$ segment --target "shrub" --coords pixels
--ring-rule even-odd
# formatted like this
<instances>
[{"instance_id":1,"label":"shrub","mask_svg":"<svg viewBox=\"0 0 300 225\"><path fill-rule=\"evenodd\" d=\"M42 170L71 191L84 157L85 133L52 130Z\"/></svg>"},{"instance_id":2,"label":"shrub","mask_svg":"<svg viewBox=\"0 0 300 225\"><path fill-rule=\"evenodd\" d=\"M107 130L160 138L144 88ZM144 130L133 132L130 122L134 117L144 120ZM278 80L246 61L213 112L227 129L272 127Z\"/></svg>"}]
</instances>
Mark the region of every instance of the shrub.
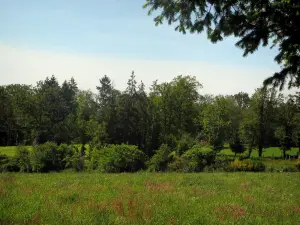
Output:
<instances>
[{"instance_id":1,"label":"shrub","mask_svg":"<svg viewBox=\"0 0 300 225\"><path fill-rule=\"evenodd\" d=\"M299 170L296 168L291 166L287 166L282 168L282 172L296 172Z\"/></svg>"},{"instance_id":2,"label":"shrub","mask_svg":"<svg viewBox=\"0 0 300 225\"><path fill-rule=\"evenodd\" d=\"M76 147L72 145L62 144L60 144L57 149L57 155L60 169L61 168L66 168L67 160L73 156L75 152Z\"/></svg>"},{"instance_id":3,"label":"shrub","mask_svg":"<svg viewBox=\"0 0 300 225\"><path fill-rule=\"evenodd\" d=\"M145 161L146 157L143 152L139 150L137 146L131 145L122 144L120 145L110 145L100 150L101 151L100 155L101 155L99 163L99 169L104 172L134 172L145 168Z\"/></svg>"},{"instance_id":4,"label":"shrub","mask_svg":"<svg viewBox=\"0 0 300 225\"><path fill-rule=\"evenodd\" d=\"M205 171L211 172L216 171L224 172L222 171L226 170L226 167L228 167L228 164L232 161L232 157L230 156L225 155L223 156L217 155L215 160L213 164L210 165L205 167Z\"/></svg>"},{"instance_id":5,"label":"shrub","mask_svg":"<svg viewBox=\"0 0 300 225\"><path fill-rule=\"evenodd\" d=\"M85 163L88 170L95 170L99 169L99 164L101 156L101 150L97 148L92 148L94 149L90 150L89 155L89 160L85 161L87 162Z\"/></svg>"},{"instance_id":6,"label":"shrub","mask_svg":"<svg viewBox=\"0 0 300 225\"><path fill-rule=\"evenodd\" d=\"M186 170L188 162L187 160L182 157L175 156L173 161L168 164L168 171L173 172L187 172Z\"/></svg>"},{"instance_id":7,"label":"shrub","mask_svg":"<svg viewBox=\"0 0 300 225\"><path fill-rule=\"evenodd\" d=\"M45 143L34 147L34 148L30 155L30 159L32 167L33 172L47 172L53 170L59 170L61 169L60 164L58 157L57 150L57 146L55 143L51 142L47 142Z\"/></svg>"},{"instance_id":8,"label":"shrub","mask_svg":"<svg viewBox=\"0 0 300 225\"><path fill-rule=\"evenodd\" d=\"M214 163L216 155L214 151L211 148L199 146L200 145L196 145L194 146L186 152L184 153L182 157L187 161L186 168L184 168L185 171L190 172L202 172L206 165L207 166L211 165Z\"/></svg>"},{"instance_id":9,"label":"shrub","mask_svg":"<svg viewBox=\"0 0 300 225\"><path fill-rule=\"evenodd\" d=\"M295 172L299 171L296 167L288 166L278 167L270 166L272 167L268 167L267 170L269 172Z\"/></svg>"},{"instance_id":10,"label":"shrub","mask_svg":"<svg viewBox=\"0 0 300 225\"><path fill-rule=\"evenodd\" d=\"M170 147L166 144L162 144L160 147L152 157L149 163L149 170L153 172L154 171L166 171L168 167L168 163L172 160L170 160L171 155L171 151Z\"/></svg>"},{"instance_id":11,"label":"shrub","mask_svg":"<svg viewBox=\"0 0 300 225\"><path fill-rule=\"evenodd\" d=\"M183 154L195 144L195 139L193 138L188 134L183 134L181 138L177 141L176 150L176 151L178 155L182 155Z\"/></svg>"},{"instance_id":12,"label":"shrub","mask_svg":"<svg viewBox=\"0 0 300 225\"><path fill-rule=\"evenodd\" d=\"M235 160L229 164L229 165L226 169L226 171L242 171L257 172L261 172L265 171L265 165L262 161L258 160L253 160L249 159L241 161L237 159Z\"/></svg>"},{"instance_id":13,"label":"shrub","mask_svg":"<svg viewBox=\"0 0 300 225\"><path fill-rule=\"evenodd\" d=\"M243 144L238 140L237 140L234 142L229 144L230 148L232 151L233 153L234 151L235 155L240 153L244 153L245 152L245 148Z\"/></svg>"},{"instance_id":14,"label":"shrub","mask_svg":"<svg viewBox=\"0 0 300 225\"><path fill-rule=\"evenodd\" d=\"M20 170L15 159L15 158L10 159L9 157L3 154L0 154L0 172L8 172L6 171L13 172L18 172Z\"/></svg>"},{"instance_id":15,"label":"shrub","mask_svg":"<svg viewBox=\"0 0 300 225\"><path fill-rule=\"evenodd\" d=\"M22 146L18 146L16 152L15 157L14 157L16 161L18 168L19 166L20 172L30 172L32 168L31 164L30 163L30 152L26 147Z\"/></svg>"},{"instance_id":16,"label":"shrub","mask_svg":"<svg viewBox=\"0 0 300 225\"><path fill-rule=\"evenodd\" d=\"M72 147L68 149L67 152L65 159L63 160L65 163L65 168L73 169L78 172L81 171L83 171L85 167L85 157L83 154L82 150L82 146L78 147L74 146L69 146Z\"/></svg>"},{"instance_id":17,"label":"shrub","mask_svg":"<svg viewBox=\"0 0 300 225\"><path fill-rule=\"evenodd\" d=\"M218 134L217 138L214 139L212 144L213 146L213 150L217 152L218 152L223 149L224 145L224 143L223 138L219 135Z\"/></svg>"},{"instance_id":18,"label":"shrub","mask_svg":"<svg viewBox=\"0 0 300 225\"><path fill-rule=\"evenodd\" d=\"M66 168L71 168L78 172L81 171L83 171L85 167L85 157L81 155L81 153L80 152L76 152L76 153L72 155L73 156L67 158L66 164Z\"/></svg>"}]
</instances>

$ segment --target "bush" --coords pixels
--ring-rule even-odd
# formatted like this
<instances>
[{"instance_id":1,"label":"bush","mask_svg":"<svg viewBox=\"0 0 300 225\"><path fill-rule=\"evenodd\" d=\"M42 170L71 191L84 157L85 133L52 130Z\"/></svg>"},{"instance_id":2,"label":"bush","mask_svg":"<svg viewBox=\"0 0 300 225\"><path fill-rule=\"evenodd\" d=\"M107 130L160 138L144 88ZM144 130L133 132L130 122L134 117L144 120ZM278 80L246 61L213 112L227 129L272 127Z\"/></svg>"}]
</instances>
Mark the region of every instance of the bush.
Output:
<instances>
[{"instance_id":1,"label":"bush","mask_svg":"<svg viewBox=\"0 0 300 225\"><path fill-rule=\"evenodd\" d=\"M57 154L59 165L59 167L63 169L67 167L67 163L68 159L69 159L73 156L76 151L76 147L72 145L62 144L60 144L57 149Z\"/></svg>"},{"instance_id":2,"label":"bush","mask_svg":"<svg viewBox=\"0 0 300 225\"><path fill-rule=\"evenodd\" d=\"M63 168L72 169L73 169L78 172L81 171L83 171L85 167L85 156L83 155L82 146L75 146L71 145L73 146L68 146L68 148L65 148L65 146L61 146L64 150L61 151L65 152L66 156L63 161L64 164L65 162L65 167Z\"/></svg>"},{"instance_id":3,"label":"bush","mask_svg":"<svg viewBox=\"0 0 300 225\"><path fill-rule=\"evenodd\" d=\"M277 167L271 166L267 168L267 172L298 172L298 169L295 167L289 166Z\"/></svg>"},{"instance_id":4,"label":"bush","mask_svg":"<svg viewBox=\"0 0 300 225\"><path fill-rule=\"evenodd\" d=\"M168 171L173 172L187 172L186 170L188 162L187 160L182 157L175 156L173 161L168 164Z\"/></svg>"},{"instance_id":5,"label":"bush","mask_svg":"<svg viewBox=\"0 0 300 225\"><path fill-rule=\"evenodd\" d=\"M209 166L213 164L215 160L216 156L215 152L210 148L197 145L195 145L185 153L181 156L187 161L186 167L185 165L184 171L189 172L201 172L207 166Z\"/></svg>"},{"instance_id":6,"label":"bush","mask_svg":"<svg viewBox=\"0 0 300 225\"><path fill-rule=\"evenodd\" d=\"M85 163L87 169L90 170L95 170L99 169L99 164L101 156L101 151L102 153L101 149L95 148L91 149L90 148L89 157L89 161L88 159Z\"/></svg>"},{"instance_id":7,"label":"bush","mask_svg":"<svg viewBox=\"0 0 300 225\"><path fill-rule=\"evenodd\" d=\"M18 146L16 152L15 157L16 163L20 170L20 172L29 172L33 169L32 168L30 161L30 152L26 147L22 146Z\"/></svg>"},{"instance_id":8,"label":"bush","mask_svg":"<svg viewBox=\"0 0 300 225\"><path fill-rule=\"evenodd\" d=\"M195 139L193 138L188 134L183 134L181 138L177 141L176 149L176 153L179 155L181 155L185 153L188 149L192 148L192 147L195 143Z\"/></svg>"},{"instance_id":9,"label":"bush","mask_svg":"<svg viewBox=\"0 0 300 225\"><path fill-rule=\"evenodd\" d=\"M257 172L261 172L265 171L265 165L262 161L258 160L253 160L249 159L241 161L237 159L235 160L229 164L229 166L224 170L229 171L242 171Z\"/></svg>"},{"instance_id":10,"label":"bush","mask_svg":"<svg viewBox=\"0 0 300 225\"><path fill-rule=\"evenodd\" d=\"M18 172L20 170L15 159L15 158L10 159L9 157L3 154L0 154L0 172Z\"/></svg>"},{"instance_id":11,"label":"bush","mask_svg":"<svg viewBox=\"0 0 300 225\"><path fill-rule=\"evenodd\" d=\"M212 172L217 171L221 172L225 171L228 166L232 161L232 157L230 156L225 155L223 156L218 155L215 160L213 164L210 165L205 167L205 171Z\"/></svg>"},{"instance_id":12,"label":"bush","mask_svg":"<svg viewBox=\"0 0 300 225\"><path fill-rule=\"evenodd\" d=\"M291 166L287 166L282 168L282 172L296 172L299 170L296 168Z\"/></svg>"},{"instance_id":13,"label":"bush","mask_svg":"<svg viewBox=\"0 0 300 225\"><path fill-rule=\"evenodd\" d=\"M149 163L149 170L153 172L156 171L156 172L161 171L166 171L168 167L168 163L171 161L170 157L171 151L170 147L166 144L164 144L160 146L160 147L152 157Z\"/></svg>"},{"instance_id":14,"label":"bush","mask_svg":"<svg viewBox=\"0 0 300 225\"><path fill-rule=\"evenodd\" d=\"M234 151L235 155L240 153L244 153L245 152L245 148L243 144L238 140L237 140L234 142L229 144L230 148L232 151L233 153Z\"/></svg>"},{"instance_id":15,"label":"bush","mask_svg":"<svg viewBox=\"0 0 300 225\"><path fill-rule=\"evenodd\" d=\"M110 145L100 150L101 151L100 155L101 155L99 163L99 169L104 172L116 172L114 173L123 172L135 172L139 170L144 169L146 156L144 154L141 150L139 150L137 146L131 145L122 144L120 145Z\"/></svg>"},{"instance_id":16,"label":"bush","mask_svg":"<svg viewBox=\"0 0 300 225\"><path fill-rule=\"evenodd\" d=\"M57 146L55 143L51 142L47 142L45 143L34 147L34 148L30 155L30 159L32 167L33 172L47 172L53 170L59 170L61 169L59 159L58 157Z\"/></svg>"}]
</instances>

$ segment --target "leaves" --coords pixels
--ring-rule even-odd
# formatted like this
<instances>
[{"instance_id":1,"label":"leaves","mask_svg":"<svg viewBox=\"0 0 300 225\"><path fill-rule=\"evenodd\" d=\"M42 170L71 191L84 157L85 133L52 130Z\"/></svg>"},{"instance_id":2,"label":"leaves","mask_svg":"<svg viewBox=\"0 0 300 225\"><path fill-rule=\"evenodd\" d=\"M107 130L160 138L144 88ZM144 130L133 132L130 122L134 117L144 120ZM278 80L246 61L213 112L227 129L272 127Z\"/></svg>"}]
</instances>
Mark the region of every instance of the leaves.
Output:
<instances>
[{"instance_id":1,"label":"leaves","mask_svg":"<svg viewBox=\"0 0 300 225\"><path fill-rule=\"evenodd\" d=\"M247 1L227 0L222 1L216 0L203 0L199 1L193 0L168 1L162 0L147 0L143 7L148 9L149 15L156 10L159 14L154 20L156 25L162 24L165 19L169 24L176 24L175 30L184 33L188 32L195 33L202 33L205 29L207 32L207 38L214 43L222 41L225 36L234 36L239 38L236 46L244 50L243 57L253 53L261 46L268 46L269 41L273 41L273 45L278 47L279 52L275 59L282 67L281 71L274 74L264 81L264 85L271 85L283 89L287 79L289 79L289 89L292 85L300 87L300 31L299 27L300 21L300 5L299 1L285 0L266 1L246 0Z\"/></svg>"}]
</instances>

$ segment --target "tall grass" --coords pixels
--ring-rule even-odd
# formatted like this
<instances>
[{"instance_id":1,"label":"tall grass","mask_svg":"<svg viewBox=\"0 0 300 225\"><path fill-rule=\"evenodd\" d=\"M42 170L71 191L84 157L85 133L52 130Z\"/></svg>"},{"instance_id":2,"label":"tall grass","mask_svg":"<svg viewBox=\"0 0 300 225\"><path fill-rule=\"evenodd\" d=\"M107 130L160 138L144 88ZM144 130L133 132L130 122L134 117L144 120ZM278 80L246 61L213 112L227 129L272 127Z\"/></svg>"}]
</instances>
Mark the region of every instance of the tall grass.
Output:
<instances>
[{"instance_id":1,"label":"tall grass","mask_svg":"<svg viewBox=\"0 0 300 225\"><path fill-rule=\"evenodd\" d=\"M0 174L0 224L198 224L300 224L300 173L212 173L190 174L168 173L164 174L152 173L120 174L78 173L23 174L6 173L8 174Z\"/></svg>"}]
</instances>

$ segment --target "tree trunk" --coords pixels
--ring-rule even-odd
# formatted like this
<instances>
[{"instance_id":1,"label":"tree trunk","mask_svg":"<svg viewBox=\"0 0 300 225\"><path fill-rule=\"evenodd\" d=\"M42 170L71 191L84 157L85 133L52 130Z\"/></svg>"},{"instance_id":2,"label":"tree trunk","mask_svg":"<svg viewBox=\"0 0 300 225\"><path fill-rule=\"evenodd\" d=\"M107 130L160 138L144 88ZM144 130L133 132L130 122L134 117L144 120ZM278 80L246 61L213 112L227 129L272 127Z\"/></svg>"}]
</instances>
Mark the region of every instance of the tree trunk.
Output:
<instances>
[{"instance_id":1,"label":"tree trunk","mask_svg":"<svg viewBox=\"0 0 300 225\"><path fill-rule=\"evenodd\" d=\"M260 159L262 156L263 147L261 143L260 142L258 152L259 154Z\"/></svg>"},{"instance_id":2,"label":"tree trunk","mask_svg":"<svg viewBox=\"0 0 300 225\"><path fill-rule=\"evenodd\" d=\"M284 148L283 153L283 158L285 161L286 157L286 150Z\"/></svg>"},{"instance_id":3,"label":"tree trunk","mask_svg":"<svg viewBox=\"0 0 300 225\"><path fill-rule=\"evenodd\" d=\"M249 146L248 154L248 158L250 158L252 153L252 151L254 140L254 136L253 134L250 145Z\"/></svg>"},{"instance_id":4,"label":"tree trunk","mask_svg":"<svg viewBox=\"0 0 300 225\"><path fill-rule=\"evenodd\" d=\"M298 134L298 158L300 154L300 134Z\"/></svg>"}]
</instances>

